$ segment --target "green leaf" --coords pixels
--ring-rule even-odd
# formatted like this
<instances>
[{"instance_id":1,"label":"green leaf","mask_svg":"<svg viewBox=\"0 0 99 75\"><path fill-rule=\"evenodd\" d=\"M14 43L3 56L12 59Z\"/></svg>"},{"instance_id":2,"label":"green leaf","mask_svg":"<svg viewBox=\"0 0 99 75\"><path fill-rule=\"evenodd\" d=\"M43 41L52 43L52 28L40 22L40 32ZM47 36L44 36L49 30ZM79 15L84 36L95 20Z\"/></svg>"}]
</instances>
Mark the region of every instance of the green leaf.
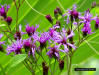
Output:
<instances>
[{"instance_id":1,"label":"green leaf","mask_svg":"<svg viewBox=\"0 0 99 75\"><path fill-rule=\"evenodd\" d=\"M17 66L17 65L26 59L27 55L25 54L17 54L19 55L15 55L15 56L11 58L10 63L9 61L10 68L13 67Z\"/></svg>"}]
</instances>

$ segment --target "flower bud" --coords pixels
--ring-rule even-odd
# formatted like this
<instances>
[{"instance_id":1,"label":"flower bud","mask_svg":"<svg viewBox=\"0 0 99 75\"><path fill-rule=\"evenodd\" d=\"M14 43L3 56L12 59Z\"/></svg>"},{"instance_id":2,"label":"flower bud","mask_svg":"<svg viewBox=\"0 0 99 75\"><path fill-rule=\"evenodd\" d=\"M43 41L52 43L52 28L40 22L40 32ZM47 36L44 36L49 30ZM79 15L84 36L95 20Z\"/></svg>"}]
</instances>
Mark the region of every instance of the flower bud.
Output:
<instances>
[{"instance_id":1,"label":"flower bud","mask_svg":"<svg viewBox=\"0 0 99 75\"><path fill-rule=\"evenodd\" d=\"M64 68L64 60L59 60L59 66L60 70L63 70Z\"/></svg>"},{"instance_id":2,"label":"flower bud","mask_svg":"<svg viewBox=\"0 0 99 75\"><path fill-rule=\"evenodd\" d=\"M87 36L87 31L83 31L83 35L84 37Z\"/></svg>"},{"instance_id":3,"label":"flower bud","mask_svg":"<svg viewBox=\"0 0 99 75\"><path fill-rule=\"evenodd\" d=\"M17 30L14 36L15 40L19 39L20 41L21 37L21 33L18 31Z\"/></svg>"},{"instance_id":4,"label":"flower bud","mask_svg":"<svg viewBox=\"0 0 99 75\"><path fill-rule=\"evenodd\" d=\"M70 35L71 31L70 28L67 32L67 35Z\"/></svg>"},{"instance_id":5,"label":"flower bud","mask_svg":"<svg viewBox=\"0 0 99 75\"><path fill-rule=\"evenodd\" d=\"M94 8L96 6L96 2L94 2L96 1L92 2L92 8Z\"/></svg>"},{"instance_id":6,"label":"flower bud","mask_svg":"<svg viewBox=\"0 0 99 75\"><path fill-rule=\"evenodd\" d=\"M99 26L96 22L95 27L96 30L97 28L98 30Z\"/></svg>"},{"instance_id":7,"label":"flower bud","mask_svg":"<svg viewBox=\"0 0 99 75\"><path fill-rule=\"evenodd\" d=\"M0 51L3 52L3 48L0 44Z\"/></svg>"},{"instance_id":8,"label":"flower bud","mask_svg":"<svg viewBox=\"0 0 99 75\"><path fill-rule=\"evenodd\" d=\"M54 11L54 16L57 20L58 18L58 10L56 8Z\"/></svg>"},{"instance_id":9,"label":"flower bud","mask_svg":"<svg viewBox=\"0 0 99 75\"><path fill-rule=\"evenodd\" d=\"M98 29L99 27L99 18L96 19L95 29Z\"/></svg>"},{"instance_id":10,"label":"flower bud","mask_svg":"<svg viewBox=\"0 0 99 75\"><path fill-rule=\"evenodd\" d=\"M32 46L30 42L26 41L25 40L24 47L26 49L32 48L30 47Z\"/></svg>"},{"instance_id":11,"label":"flower bud","mask_svg":"<svg viewBox=\"0 0 99 75\"><path fill-rule=\"evenodd\" d=\"M47 66L46 66L45 62L42 62L43 71L43 75L48 75L48 71L49 67Z\"/></svg>"},{"instance_id":12,"label":"flower bud","mask_svg":"<svg viewBox=\"0 0 99 75\"><path fill-rule=\"evenodd\" d=\"M11 24L12 20L12 18L11 17L7 17L6 20L6 21L8 24L9 26Z\"/></svg>"},{"instance_id":13,"label":"flower bud","mask_svg":"<svg viewBox=\"0 0 99 75\"><path fill-rule=\"evenodd\" d=\"M62 15L62 10L58 7L55 8L57 9L59 14Z\"/></svg>"},{"instance_id":14,"label":"flower bud","mask_svg":"<svg viewBox=\"0 0 99 75\"><path fill-rule=\"evenodd\" d=\"M51 23L53 23L53 20L51 16L49 15L47 15L45 16L47 20Z\"/></svg>"},{"instance_id":15,"label":"flower bud","mask_svg":"<svg viewBox=\"0 0 99 75\"><path fill-rule=\"evenodd\" d=\"M60 26L60 21L58 21L60 20L56 21L56 24Z\"/></svg>"},{"instance_id":16,"label":"flower bud","mask_svg":"<svg viewBox=\"0 0 99 75\"><path fill-rule=\"evenodd\" d=\"M73 21L73 19L78 19L78 15L79 15L77 11L76 10L72 10L74 11L71 11L71 21Z\"/></svg>"},{"instance_id":17,"label":"flower bud","mask_svg":"<svg viewBox=\"0 0 99 75\"><path fill-rule=\"evenodd\" d=\"M79 12L75 11L73 13L75 19L78 19L78 13Z\"/></svg>"},{"instance_id":18,"label":"flower bud","mask_svg":"<svg viewBox=\"0 0 99 75\"><path fill-rule=\"evenodd\" d=\"M0 14L2 17L6 18L7 16L6 12L1 11Z\"/></svg>"}]
</instances>

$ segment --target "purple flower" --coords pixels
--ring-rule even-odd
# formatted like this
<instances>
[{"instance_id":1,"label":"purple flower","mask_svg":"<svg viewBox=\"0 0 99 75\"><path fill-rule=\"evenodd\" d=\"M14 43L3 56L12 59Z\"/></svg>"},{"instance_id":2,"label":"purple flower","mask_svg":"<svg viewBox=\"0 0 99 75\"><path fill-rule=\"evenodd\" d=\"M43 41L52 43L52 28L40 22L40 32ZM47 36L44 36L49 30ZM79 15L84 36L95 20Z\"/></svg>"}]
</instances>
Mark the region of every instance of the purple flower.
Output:
<instances>
[{"instance_id":1,"label":"purple flower","mask_svg":"<svg viewBox=\"0 0 99 75\"><path fill-rule=\"evenodd\" d=\"M99 27L99 18L97 16L96 21L95 28L98 29Z\"/></svg>"},{"instance_id":2,"label":"purple flower","mask_svg":"<svg viewBox=\"0 0 99 75\"><path fill-rule=\"evenodd\" d=\"M84 16L79 16L79 20L80 19L84 20L80 22L82 23L91 22L93 20L92 15L91 15L89 10L86 11Z\"/></svg>"},{"instance_id":3,"label":"purple flower","mask_svg":"<svg viewBox=\"0 0 99 75\"><path fill-rule=\"evenodd\" d=\"M73 21L73 19L78 19L79 14L76 10L76 5L74 5L73 10L69 11L71 17L71 21Z\"/></svg>"},{"instance_id":4,"label":"purple flower","mask_svg":"<svg viewBox=\"0 0 99 75\"><path fill-rule=\"evenodd\" d=\"M83 29L82 29L84 37L85 36L88 34L92 34L93 32L91 30L90 26L90 22L86 22L88 23L85 23Z\"/></svg>"},{"instance_id":5,"label":"purple flower","mask_svg":"<svg viewBox=\"0 0 99 75\"><path fill-rule=\"evenodd\" d=\"M59 55L59 46L55 46L53 47L49 47L50 50L47 52L47 54L51 59L53 57L58 59L58 61L60 56Z\"/></svg>"},{"instance_id":6,"label":"purple flower","mask_svg":"<svg viewBox=\"0 0 99 75\"><path fill-rule=\"evenodd\" d=\"M7 17L5 20L8 24L9 26L11 24L12 20L12 18L11 17Z\"/></svg>"},{"instance_id":7,"label":"purple flower","mask_svg":"<svg viewBox=\"0 0 99 75\"><path fill-rule=\"evenodd\" d=\"M56 8L54 11L54 16L57 20L58 18L58 10Z\"/></svg>"},{"instance_id":8,"label":"purple flower","mask_svg":"<svg viewBox=\"0 0 99 75\"><path fill-rule=\"evenodd\" d=\"M50 27L49 33L50 39L54 41L55 40L61 39L60 38L59 31L58 33L55 29L51 28Z\"/></svg>"},{"instance_id":9,"label":"purple flower","mask_svg":"<svg viewBox=\"0 0 99 75\"><path fill-rule=\"evenodd\" d=\"M46 46L46 41L50 39L49 33L47 32L43 32L41 35L41 37L38 36L38 33L36 33L33 35L34 43L37 41L41 42L40 43L40 46L41 48L45 46Z\"/></svg>"},{"instance_id":10,"label":"purple flower","mask_svg":"<svg viewBox=\"0 0 99 75\"><path fill-rule=\"evenodd\" d=\"M92 3L92 8L93 8L97 5L95 1L93 2Z\"/></svg>"},{"instance_id":11,"label":"purple flower","mask_svg":"<svg viewBox=\"0 0 99 75\"><path fill-rule=\"evenodd\" d=\"M11 45L12 46L7 46L7 50L6 48L7 52L8 55L13 52L16 54L21 54L21 50L23 46L22 40L20 40L22 39L18 40Z\"/></svg>"},{"instance_id":12,"label":"purple flower","mask_svg":"<svg viewBox=\"0 0 99 75\"><path fill-rule=\"evenodd\" d=\"M50 39L49 36L48 32L45 32L41 34L41 36L38 41L40 42L40 46L42 49L42 47L46 46L46 41Z\"/></svg>"},{"instance_id":13,"label":"purple flower","mask_svg":"<svg viewBox=\"0 0 99 75\"><path fill-rule=\"evenodd\" d=\"M55 31L55 29L51 28L49 30L49 34L52 38Z\"/></svg>"},{"instance_id":14,"label":"purple flower","mask_svg":"<svg viewBox=\"0 0 99 75\"><path fill-rule=\"evenodd\" d=\"M56 24L59 26L61 26L59 19L58 21L57 19Z\"/></svg>"},{"instance_id":15,"label":"purple flower","mask_svg":"<svg viewBox=\"0 0 99 75\"><path fill-rule=\"evenodd\" d=\"M29 36L32 36L35 32L39 26L40 25L33 26L29 26L27 23L26 27L26 31Z\"/></svg>"},{"instance_id":16,"label":"purple flower","mask_svg":"<svg viewBox=\"0 0 99 75\"><path fill-rule=\"evenodd\" d=\"M74 36L74 34L72 30L71 33L67 36L66 37L66 32L63 28L61 35L56 35L60 37L59 38L54 40L56 42L60 45L58 46L63 45L64 46L64 50L59 50L63 52L68 52L69 51L68 46L72 47L75 51L76 47L76 46L70 43L68 43L68 39Z\"/></svg>"},{"instance_id":17,"label":"purple flower","mask_svg":"<svg viewBox=\"0 0 99 75\"><path fill-rule=\"evenodd\" d=\"M29 39L23 40L23 44L25 49L28 49L32 47L32 41L30 37Z\"/></svg>"},{"instance_id":18,"label":"purple flower","mask_svg":"<svg viewBox=\"0 0 99 75\"><path fill-rule=\"evenodd\" d=\"M62 15L62 11L59 7L55 7L57 8L55 9L59 11L57 12L61 15Z\"/></svg>"},{"instance_id":19,"label":"purple flower","mask_svg":"<svg viewBox=\"0 0 99 75\"><path fill-rule=\"evenodd\" d=\"M0 15L5 18L7 17L7 12L10 7L8 6L10 5L6 5L2 6L2 4L0 10Z\"/></svg>"},{"instance_id":20,"label":"purple flower","mask_svg":"<svg viewBox=\"0 0 99 75\"><path fill-rule=\"evenodd\" d=\"M63 15L63 17L67 16L67 19L63 21L66 21L66 24L70 23L71 20L72 22L79 18L80 14L80 13L76 11L76 5L74 5L73 8L73 10L69 10L68 8L68 12ZM69 17L70 17L70 18L69 19Z\"/></svg>"},{"instance_id":21,"label":"purple flower","mask_svg":"<svg viewBox=\"0 0 99 75\"><path fill-rule=\"evenodd\" d=\"M28 56L33 55L33 58L35 56L35 52L36 48L35 44L32 42L31 38L27 38L29 39L23 40L23 45L25 49L25 52L28 52Z\"/></svg>"},{"instance_id":22,"label":"purple flower","mask_svg":"<svg viewBox=\"0 0 99 75\"><path fill-rule=\"evenodd\" d=\"M53 23L53 20L51 16L49 15L47 15L45 16L47 20L51 23Z\"/></svg>"}]
</instances>

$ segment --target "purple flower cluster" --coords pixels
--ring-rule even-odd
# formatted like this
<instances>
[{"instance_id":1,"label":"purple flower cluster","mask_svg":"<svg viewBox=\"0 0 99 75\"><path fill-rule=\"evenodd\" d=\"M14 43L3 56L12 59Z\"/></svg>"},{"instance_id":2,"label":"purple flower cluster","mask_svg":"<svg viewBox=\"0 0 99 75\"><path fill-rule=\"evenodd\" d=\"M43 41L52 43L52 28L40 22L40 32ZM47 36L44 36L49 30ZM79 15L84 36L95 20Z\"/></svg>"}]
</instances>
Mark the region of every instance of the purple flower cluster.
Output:
<instances>
[{"instance_id":1,"label":"purple flower cluster","mask_svg":"<svg viewBox=\"0 0 99 75\"><path fill-rule=\"evenodd\" d=\"M69 28L69 30L65 28L61 28L60 29L61 25L59 20L57 20L55 25L49 29L49 31L41 33L37 32L37 27L38 29L39 25L33 26L29 26L29 24L27 24L25 29L26 31L27 32L22 32L21 27L21 25L19 25L19 31L16 32L14 36L16 40L17 41L11 44L13 45L8 46L7 49L8 54L12 53L13 51L16 54L20 54L24 52L21 50L25 50L26 54L27 52L29 56L32 55L33 55L34 58L35 56L35 52L39 52L38 51L42 52L43 49L48 47L47 55L51 58L53 57L59 60L60 58L60 52L67 53L69 53L71 51L76 50L77 46L76 48L74 41L73 40L74 34L73 30ZM83 35L91 34L93 33L91 27L91 21L94 20L96 21L95 27L98 28L99 28L99 19L98 17L94 17L90 14L89 10L86 11L84 16L82 16L78 11L77 13L76 7L74 4L73 10L67 10L69 11L65 14L63 14L64 17L67 16L67 24L71 22L71 23L76 22L76 23L80 23L84 24L84 25L81 31L83 32ZM46 17L52 24L53 20L50 15L47 15ZM30 37L26 39L22 39L23 34L24 35L28 35ZM57 10L57 14L58 12L59 13L58 9L56 9L54 12L56 13L56 10ZM37 42L39 42L39 46L37 46ZM54 46L50 46L53 44L54 44ZM79 22L76 21L80 20L79 21ZM48 40L48 44L47 42Z\"/></svg>"},{"instance_id":2,"label":"purple flower cluster","mask_svg":"<svg viewBox=\"0 0 99 75\"><path fill-rule=\"evenodd\" d=\"M37 24L35 28L35 26L30 27L32 26L26 25L26 30L25 28L26 32L22 32L21 27L21 25L19 25L19 31L16 31L16 34L15 32L14 37L16 41L11 44L13 45L7 46L7 53L9 54L13 52L16 54L20 54L24 51L21 50L25 50L26 54L27 52L29 56L31 55L35 56L35 50L37 50L37 49L35 45L35 41L34 43L35 39L33 39L34 34L36 33L36 28L37 30L38 26ZM26 39L22 39L22 36L25 35L26 35L26 34L30 37ZM31 35L30 36L30 34L31 34ZM31 36L32 36L32 37L31 38Z\"/></svg>"},{"instance_id":3,"label":"purple flower cluster","mask_svg":"<svg viewBox=\"0 0 99 75\"><path fill-rule=\"evenodd\" d=\"M92 17L94 16L91 14L89 9L84 12L86 13L82 13L76 11L76 7L74 4L73 10L69 10L68 8L68 12L63 15L63 17L67 17L67 19L63 21L66 21L67 24L71 23L70 22L70 20L72 24L78 26L78 24L83 24L83 28L81 29L83 33L83 36L86 36L88 34L92 34L93 32L91 27L91 23L92 21L96 21L95 28L98 29L99 27L99 19L96 15L96 17ZM82 14L83 14L85 15L83 16Z\"/></svg>"},{"instance_id":4,"label":"purple flower cluster","mask_svg":"<svg viewBox=\"0 0 99 75\"><path fill-rule=\"evenodd\" d=\"M83 41L86 36L90 34L90 35L95 32L92 32L99 28L99 19L98 15L94 17L90 12L90 10L89 9L84 12L81 13L77 11L76 6L75 4L73 7L73 9L69 10L69 8L65 14L64 15L62 11L58 6L54 11L54 16L56 20L55 21L57 22L54 22L54 19L50 16L52 15L47 15L45 16L46 18L52 25L49 29L48 31L42 32L37 32L39 25L33 26L34 25L30 26L28 23L25 27L24 32L22 30L22 24L21 26L20 24L18 29L17 26L18 24L16 22L16 30L15 32L10 29L10 28L6 31L4 33L8 32L12 34L13 35L11 38L6 35L11 41L10 45L7 45L7 49L6 50L8 55L12 54L13 55L22 54L26 54L28 55L30 59L29 59L30 61L28 62L32 63L30 62L32 61L34 65L34 63L37 62L37 56L39 59L38 54L44 61L42 66L43 68L44 74L48 74L48 71L49 67L46 63L46 62L43 57L43 51L45 51L44 53L51 59L53 58L59 62L59 66L61 71L64 67L64 61L65 60L61 59L61 53L65 55L69 56L70 59L72 55L80 45ZM8 16L7 15L7 14L9 7L8 5L3 5L5 6L1 6L0 11L0 17L3 17L4 22L5 21L10 25L12 21L12 18ZM59 15L61 15L64 20L65 22L66 20L66 25L63 25L59 19ZM5 43L4 41L2 42L0 41L0 51L4 51L3 50L2 44L3 46ZM94 27L96 28L93 31L91 22L94 21L95 21ZM79 41L74 39L75 35L77 36L75 37L79 37ZM78 35L75 34L75 30L79 31L78 32ZM0 34L0 39L3 35L4 34ZM31 59L32 58L34 58L34 60L32 60ZM94 4L93 6L95 6ZM81 35L83 36L80 36ZM13 37L13 40L12 38Z\"/></svg>"},{"instance_id":5,"label":"purple flower cluster","mask_svg":"<svg viewBox=\"0 0 99 75\"><path fill-rule=\"evenodd\" d=\"M21 25L19 25L19 31L16 31L15 35L14 33L14 37L16 41L11 44L13 45L8 46L7 49L8 54L12 53L13 51L16 54L20 54L25 52L26 53L30 56L31 55L33 55L34 58L37 51L38 54L38 52L42 52L43 49L47 49L46 51L48 52L46 53L50 58L54 58L58 60L59 62L60 58L60 52L62 52L66 54L67 53L69 53L73 51L74 49L75 51L77 47L74 42L73 38L75 34L74 35L74 31L73 29L69 27L68 29L66 28L64 27L66 26L61 26L61 24L59 20L57 20L60 13L62 16L62 12L60 8L58 6L54 11L54 15L56 19L56 24L53 25L49 30L49 31L41 33L37 32L37 30L39 26L40 25L33 26L29 26L31 25L27 24L25 30L27 32L22 32L21 27ZM80 31L82 31L84 36L88 34L92 34L93 33L91 27L91 21L96 21L95 28L99 28L99 19L96 15L96 17L93 17L89 10L86 10L84 14L84 16L79 12L77 12L75 4L72 10L69 10L68 8L68 12L64 14L63 13L63 17L67 17L66 21L68 25L70 23L72 24L70 25L76 24L77 27L79 25L77 24L82 24L83 26ZM51 16L50 15L46 15L46 19L52 24L53 24L53 20ZM28 35L28 38L27 39L23 39L23 35ZM0 10L1 12L1 9L3 14L3 10L4 12L5 10L3 6ZM10 22L8 21L10 20L11 20L10 16L9 18L8 16L8 20L7 19L6 17L6 21ZM7 7L7 12L8 10L8 5ZM48 49L49 51L47 51Z\"/></svg>"},{"instance_id":6,"label":"purple flower cluster","mask_svg":"<svg viewBox=\"0 0 99 75\"><path fill-rule=\"evenodd\" d=\"M37 30L38 26L36 25L37 26L32 26L26 25L26 32L22 32L21 27L21 25L19 25L19 32L16 32L14 36L16 39L16 41L11 44L13 45L8 46L7 49L8 54L9 54L13 52L16 54L20 54L24 51L21 50L25 50L26 54L27 52L29 56L32 54L34 58L35 56L35 51L38 51L38 48L40 52L41 51L45 48L48 47L47 42L48 40L49 46L48 50L49 49L50 49L47 53L47 55L51 58L53 57L58 59L59 61L59 51L65 52L63 53L69 52L69 46L73 48L75 51L76 47L74 44L69 43L69 39L74 36L74 34L72 30L68 36L66 29L63 28L61 32L59 32L56 30L60 28L60 27L56 25L57 26L52 26L54 27L50 28L48 32L45 32L41 33L37 32ZM28 35L30 37L26 39L22 39L23 34L24 35ZM55 46L51 47L50 46L52 43L55 43ZM61 49L59 48L63 45L64 46L63 49ZM39 46L36 46L36 43L39 42Z\"/></svg>"},{"instance_id":7,"label":"purple flower cluster","mask_svg":"<svg viewBox=\"0 0 99 75\"><path fill-rule=\"evenodd\" d=\"M0 12L0 16L4 18L4 19L8 24L9 26L11 24L12 20L13 19L9 16L7 16L8 8L9 10L10 6L5 4L6 5L1 5Z\"/></svg>"}]
</instances>

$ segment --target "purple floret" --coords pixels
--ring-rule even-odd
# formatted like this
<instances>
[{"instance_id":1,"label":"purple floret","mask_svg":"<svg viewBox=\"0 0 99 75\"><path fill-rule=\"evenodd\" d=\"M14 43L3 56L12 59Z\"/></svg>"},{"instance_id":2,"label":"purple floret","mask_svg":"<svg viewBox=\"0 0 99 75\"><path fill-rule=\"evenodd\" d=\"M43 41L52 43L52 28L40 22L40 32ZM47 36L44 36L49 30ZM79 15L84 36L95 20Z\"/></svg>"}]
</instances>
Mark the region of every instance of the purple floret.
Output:
<instances>
[{"instance_id":1,"label":"purple floret","mask_svg":"<svg viewBox=\"0 0 99 75\"><path fill-rule=\"evenodd\" d=\"M6 48L7 52L8 55L13 52L16 54L21 54L21 49L23 48L23 44L21 39L19 40L15 41L17 42L12 43L12 45L11 46L7 46L7 50Z\"/></svg>"}]
</instances>

